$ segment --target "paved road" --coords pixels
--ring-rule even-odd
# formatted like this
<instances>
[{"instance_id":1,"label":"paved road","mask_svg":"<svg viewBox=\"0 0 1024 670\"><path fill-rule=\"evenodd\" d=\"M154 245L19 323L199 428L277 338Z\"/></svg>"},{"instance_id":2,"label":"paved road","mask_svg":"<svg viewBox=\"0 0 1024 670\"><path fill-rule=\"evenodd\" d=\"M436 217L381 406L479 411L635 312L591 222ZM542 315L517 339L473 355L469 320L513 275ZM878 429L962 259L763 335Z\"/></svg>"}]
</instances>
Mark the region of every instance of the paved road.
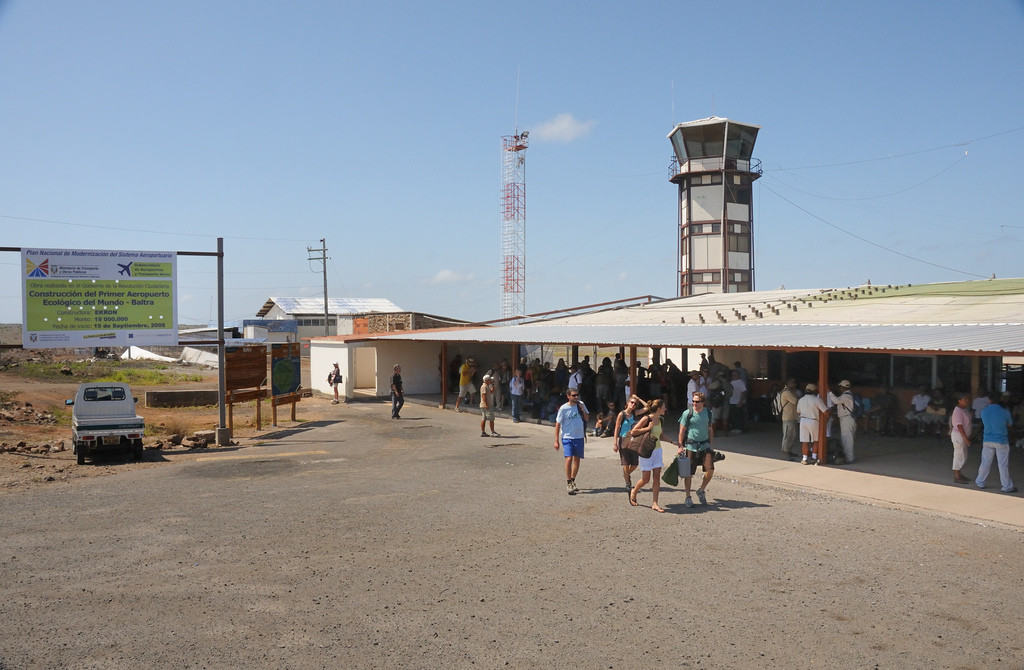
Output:
<instances>
[{"instance_id":1,"label":"paved road","mask_svg":"<svg viewBox=\"0 0 1024 670\"><path fill-rule=\"evenodd\" d=\"M875 506L819 493L768 486L730 471L726 460L710 490L710 506L686 510L679 491L662 492L667 515L629 506L608 440L591 440L575 497L567 496L551 427L500 422L501 439L479 438L478 417L407 404L401 421L391 421L387 405L339 405L336 420L278 433L263 446L213 452L198 461L0 495L0 668L438 668L442 667L721 668L1021 668L1024 660L1017 622L1024 616L1020 559L1024 538L1018 530Z\"/></svg>"}]
</instances>

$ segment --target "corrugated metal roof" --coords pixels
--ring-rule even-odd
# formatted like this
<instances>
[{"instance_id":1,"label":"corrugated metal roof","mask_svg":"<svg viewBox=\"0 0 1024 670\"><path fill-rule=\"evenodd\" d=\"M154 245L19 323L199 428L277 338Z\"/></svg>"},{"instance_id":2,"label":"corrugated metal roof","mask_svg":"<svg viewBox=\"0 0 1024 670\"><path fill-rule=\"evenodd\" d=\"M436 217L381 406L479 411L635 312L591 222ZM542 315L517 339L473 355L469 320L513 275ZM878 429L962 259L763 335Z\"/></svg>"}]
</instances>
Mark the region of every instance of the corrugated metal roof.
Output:
<instances>
[{"instance_id":1,"label":"corrugated metal roof","mask_svg":"<svg viewBox=\"0 0 1024 670\"><path fill-rule=\"evenodd\" d=\"M430 331L413 331L388 335L402 340L423 341L604 345L670 347L719 347L971 353L1024 353L1024 278L900 286L864 286L846 289L808 289L698 295L511 326Z\"/></svg>"},{"instance_id":2,"label":"corrugated metal roof","mask_svg":"<svg viewBox=\"0 0 1024 670\"><path fill-rule=\"evenodd\" d=\"M373 313L396 313L405 311L390 300L383 298L328 298L328 312L333 315L343 315ZM323 298L295 297L270 297L256 316L264 316L276 305L287 314L296 315L322 315L324 311Z\"/></svg>"},{"instance_id":3,"label":"corrugated metal roof","mask_svg":"<svg viewBox=\"0 0 1024 670\"><path fill-rule=\"evenodd\" d=\"M1004 279L918 285L863 286L845 289L788 289L728 294L707 294L666 300L635 306L591 312L587 314L551 319L546 323L652 324L792 323L851 324L1007 323L1024 321L1024 279Z\"/></svg>"},{"instance_id":4,"label":"corrugated metal roof","mask_svg":"<svg viewBox=\"0 0 1024 670\"><path fill-rule=\"evenodd\" d=\"M802 349L934 351L985 353L1024 353L1024 323L982 324L849 325L845 324L744 324L709 325L655 324L609 325L579 324L542 324L435 331L410 331L388 337L411 341L559 344L616 345L651 347L724 347Z\"/></svg>"}]
</instances>

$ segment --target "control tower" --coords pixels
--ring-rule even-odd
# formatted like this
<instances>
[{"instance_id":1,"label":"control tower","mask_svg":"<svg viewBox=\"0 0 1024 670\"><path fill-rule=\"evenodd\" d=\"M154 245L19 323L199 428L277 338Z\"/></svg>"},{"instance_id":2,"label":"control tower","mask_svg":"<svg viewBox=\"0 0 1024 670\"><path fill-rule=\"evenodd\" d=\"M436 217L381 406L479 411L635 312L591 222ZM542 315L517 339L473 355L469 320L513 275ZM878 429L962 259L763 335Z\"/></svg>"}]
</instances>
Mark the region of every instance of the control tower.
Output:
<instances>
[{"instance_id":1,"label":"control tower","mask_svg":"<svg viewBox=\"0 0 1024 670\"><path fill-rule=\"evenodd\" d=\"M753 183L762 173L759 160L751 158L759 126L744 124L718 116L676 125L669 136L675 154L668 179L679 186L677 296L685 296L709 293L754 291L753 231Z\"/></svg>"}]
</instances>

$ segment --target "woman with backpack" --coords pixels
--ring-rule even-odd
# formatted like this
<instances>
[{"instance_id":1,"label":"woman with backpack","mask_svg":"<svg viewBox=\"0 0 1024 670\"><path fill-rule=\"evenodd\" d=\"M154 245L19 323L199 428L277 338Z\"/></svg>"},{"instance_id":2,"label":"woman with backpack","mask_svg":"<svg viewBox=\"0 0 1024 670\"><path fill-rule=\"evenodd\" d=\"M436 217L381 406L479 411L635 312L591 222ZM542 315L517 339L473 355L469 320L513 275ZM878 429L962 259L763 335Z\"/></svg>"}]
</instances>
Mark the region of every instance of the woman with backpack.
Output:
<instances>
[{"instance_id":1,"label":"woman with backpack","mask_svg":"<svg viewBox=\"0 0 1024 670\"><path fill-rule=\"evenodd\" d=\"M327 380L329 386L333 387L333 396L332 404L339 404L339 392L338 388L343 380L338 361L333 364L333 369L328 373Z\"/></svg>"},{"instance_id":2,"label":"woman with backpack","mask_svg":"<svg viewBox=\"0 0 1024 670\"><path fill-rule=\"evenodd\" d=\"M622 465L627 494L631 494L632 488L631 473L639 466L638 454L634 451L624 449L629 433L639 416L648 411L648 405L636 395L632 395L627 401L624 409L619 413L615 423L613 451L618 452L620 459L620 464Z\"/></svg>"}]
</instances>

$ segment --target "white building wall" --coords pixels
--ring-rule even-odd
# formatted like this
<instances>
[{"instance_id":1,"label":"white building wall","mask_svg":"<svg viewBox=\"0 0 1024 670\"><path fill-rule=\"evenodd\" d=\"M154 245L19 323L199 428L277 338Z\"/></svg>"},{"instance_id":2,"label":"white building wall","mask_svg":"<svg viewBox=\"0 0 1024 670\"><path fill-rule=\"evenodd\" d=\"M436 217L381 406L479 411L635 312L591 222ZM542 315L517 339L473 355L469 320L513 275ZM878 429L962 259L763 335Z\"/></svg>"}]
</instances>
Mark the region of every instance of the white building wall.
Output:
<instances>
[{"instance_id":1,"label":"white building wall","mask_svg":"<svg viewBox=\"0 0 1024 670\"><path fill-rule=\"evenodd\" d=\"M311 389L327 394L334 393L325 380L334 363L338 362L344 381L338 392L348 398L353 397L355 388L371 390L377 397L387 397L390 393L390 378L396 363L401 365L404 388L407 394L439 394L441 390L440 362L441 344L436 342L389 341L384 338L367 342L347 343L320 338L310 341ZM506 358L512 363L512 347L508 345L490 345L461 343L448 347L449 360L459 353L463 359L473 356L481 366L477 381L488 368ZM452 394L458 389L449 389Z\"/></svg>"}]
</instances>

